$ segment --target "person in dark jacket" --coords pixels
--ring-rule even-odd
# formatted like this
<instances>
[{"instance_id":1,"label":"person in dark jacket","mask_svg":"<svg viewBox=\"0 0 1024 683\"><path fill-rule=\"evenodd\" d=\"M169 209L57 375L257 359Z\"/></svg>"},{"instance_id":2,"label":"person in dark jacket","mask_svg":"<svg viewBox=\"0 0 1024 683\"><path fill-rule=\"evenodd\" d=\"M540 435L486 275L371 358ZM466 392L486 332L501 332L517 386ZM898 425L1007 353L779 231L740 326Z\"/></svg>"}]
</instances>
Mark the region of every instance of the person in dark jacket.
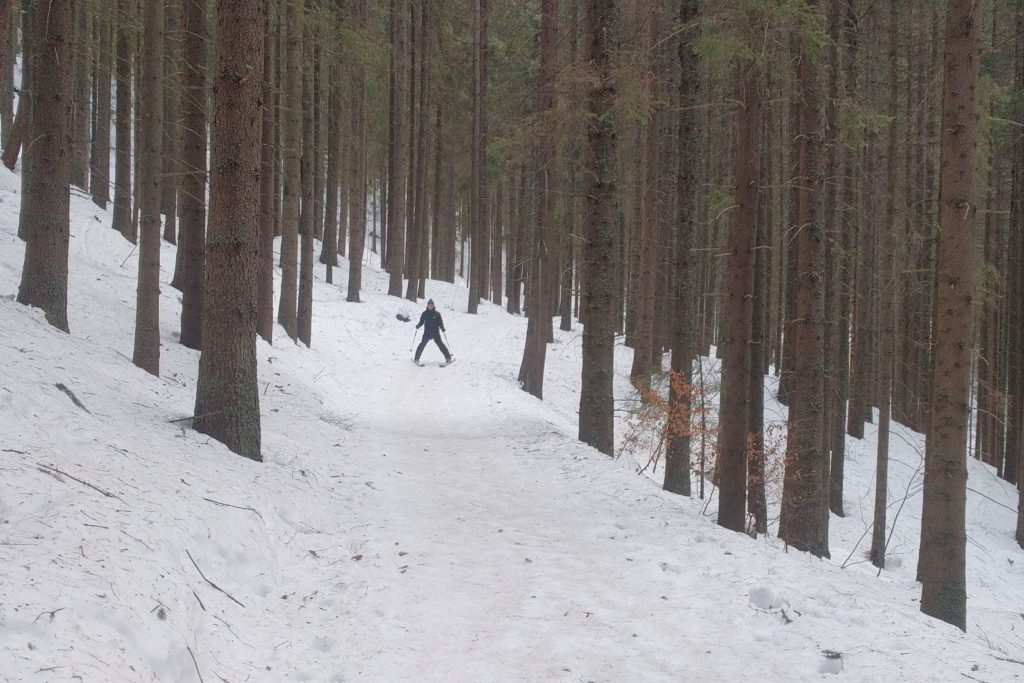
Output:
<instances>
[{"instance_id":1,"label":"person in dark jacket","mask_svg":"<svg viewBox=\"0 0 1024 683\"><path fill-rule=\"evenodd\" d=\"M445 358L446 364L452 362L452 356L440 337L440 332L446 331L441 314L435 308L434 302L431 298L427 303L427 309L422 313L416 328L424 327L422 340L416 350L414 361L420 365L420 357L427 343L432 340L436 343Z\"/></svg>"}]
</instances>

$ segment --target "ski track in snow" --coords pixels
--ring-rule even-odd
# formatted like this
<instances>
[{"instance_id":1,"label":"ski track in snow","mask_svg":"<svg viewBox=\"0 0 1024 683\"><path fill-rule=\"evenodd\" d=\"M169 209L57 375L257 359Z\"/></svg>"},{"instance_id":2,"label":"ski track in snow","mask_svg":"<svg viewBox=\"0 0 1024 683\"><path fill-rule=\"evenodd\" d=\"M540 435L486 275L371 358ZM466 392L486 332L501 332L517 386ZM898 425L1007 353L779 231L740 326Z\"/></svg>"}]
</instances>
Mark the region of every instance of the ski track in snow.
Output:
<instances>
[{"instance_id":1,"label":"ski track in snow","mask_svg":"<svg viewBox=\"0 0 1024 683\"><path fill-rule=\"evenodd\" d=\"M420 305L385 296L386 277L367 269L363 304L346 304L342 291L317 279L312 350L295 346L278 326L274 346L258 342L264 464L247 461L176 421L192 413L198 355L176 343L180 294L168 286L175 250L164 244L161 305L162 378L153 378L131 365L137 253L109 227L110 215L74 195L68 336L46 325L41 314L14 303L24 248L16 236L19 178L4 171L0 177L0 542L0 674L2 680L171 681L245 681L648 681L823 680L1016 680L1024 667L998 658L1024 659L1024 557L1012 542L1014 490L972 461L970 498L969 634L920 615L913 576L920 511L920 475L896 527L889 568L880 577L864 562L840 569L871 517L874 442L850 440L846 519L832 518L832 561L787 552L773 539L755 541L713 525L715 506L666 494L627 457L612 461L575 441L580 345L578 332L557 332L549 351L544 403L524 394L515 384L526 322L484 303L478 316L464 315L465 289L431 281L427 287L445 318L457 365L440 369L438 349L428 346L423 369L409 362L412 324L396 321L397 312L416 316ZM898 429L893 454L890 522L919 461L920 436ZM619 348L617 394L626 397L629 350ZM768 411L783 419L769 382ZM76 407L57 384L69 388L89 411ZM851 561L862 560L867 547L862 540ZM334 282L348 282L344 261Z\"/></svg>"}]
</instances>

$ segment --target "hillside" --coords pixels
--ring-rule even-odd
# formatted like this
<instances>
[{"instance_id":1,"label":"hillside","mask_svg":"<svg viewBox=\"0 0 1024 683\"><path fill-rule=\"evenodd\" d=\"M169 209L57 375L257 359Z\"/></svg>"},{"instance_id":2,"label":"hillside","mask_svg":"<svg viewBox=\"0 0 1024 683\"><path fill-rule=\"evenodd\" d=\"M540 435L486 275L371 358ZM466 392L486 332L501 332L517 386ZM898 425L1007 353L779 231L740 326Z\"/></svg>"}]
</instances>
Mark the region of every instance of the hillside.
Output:
<instances>
[{"instance_id":1,"label":"hillside","mask_svg":"<svg viewBox=\"0 0 1024 683\"><path fill-rule=\"evenodd\" d=\"M297 347L277 328L274 346L258 343L265 463L246 461L190 429L198 354L176 343L179 301L169 282L174 247L163 245L162 376L154 379L131 364L137 254L110 226L110 216L79 195L72 200L70 336L46 325L40 313L14 303L24 247L16 237L19 178L4 171L0 177L0 582L0 677L5 680L230 681L521 681L820 680L834 674L848 680L1009 681L1024 677L1024 625L1024 557L1012 542L1016 492L976 462L970 463L968 634L918 613L914 575L920 508L920 435L898 430L891 468L893 515L899 510L889 569L876 577L861 539L870 517L874 443L850 441L845 521L832 517L832 561L823 561L716 527L713 502L678 499L636 472L631 456L611 461L574 440L580 349L579 332L555 332L544 403L522 392L515 383L526 321L485 304L479 316L464 315L465 292L458 285L427 283L445 319L457 364L440 369L436 350L428 348L424 369L409 362L412 325L395 318L419 307L384 295L386 279L370 267L365 274L365 304L347 304L339 289L317 281L312 349ZM629 350L620 347L618 393L627 400ZM784 415L771 400L768 415Z\"/></svg>"}]
</instances>

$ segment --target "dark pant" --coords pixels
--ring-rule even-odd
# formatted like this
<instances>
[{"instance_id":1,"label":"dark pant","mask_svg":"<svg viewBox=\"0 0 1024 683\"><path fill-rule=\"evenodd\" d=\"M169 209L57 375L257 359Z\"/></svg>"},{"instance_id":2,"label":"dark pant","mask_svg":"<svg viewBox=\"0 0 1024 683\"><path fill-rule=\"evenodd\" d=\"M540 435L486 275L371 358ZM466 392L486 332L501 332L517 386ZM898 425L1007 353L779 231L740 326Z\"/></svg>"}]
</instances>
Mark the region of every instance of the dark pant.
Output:
<instances>
[{"instance_id":1,"label":"dark pant","mask_svg":"<svg viewBox=\"0 0 1024 683\"><path fill-rule=\"evenodd\" d=\"M418 362L424 349L429 341L433 340L439 348L447 361L451 358L449 351L441 339L439 334L435 332L431 333L425 333L419 345L416 350L415 358Z\"/></svg>"}]
</instances>

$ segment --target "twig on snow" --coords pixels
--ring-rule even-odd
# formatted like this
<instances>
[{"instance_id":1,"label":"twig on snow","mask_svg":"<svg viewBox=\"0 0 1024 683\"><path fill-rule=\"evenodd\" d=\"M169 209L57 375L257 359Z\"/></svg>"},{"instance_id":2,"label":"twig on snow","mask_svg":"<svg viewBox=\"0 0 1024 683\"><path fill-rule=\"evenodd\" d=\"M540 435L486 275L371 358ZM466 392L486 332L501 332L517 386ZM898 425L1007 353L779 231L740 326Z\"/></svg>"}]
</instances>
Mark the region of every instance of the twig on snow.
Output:
<instances>
[{"instance_id":1,"label":"twig on snow","mask_svg":"<svg viewBox=\"0 0 1024 683\"><path fill-rule=\"evenodd\" d=\"M49 616L49 621L53 621L57 613L67 608L61 607L55 609L51 611L43 611L33 620L33 624L37 622L42 616L48 614Z\"/></svg>"},{"instance_id":2,"label":"twig on snow","mask_svg":"<svg viewBox=\"0 0 1024 683\"><path fill-rule=\"evenodd\" d=\"M217 590L221 592L238 605L245 608L245 605L223 589L206 577L188 550L186 548L186 553L192 563L200 575L206 582Z\"/></svg>"},{"instance_id":3,"label":"twig on snow","mask_svg":"<svg viewBox=\"0 0 1024 683\"><path fill-rule=\"evenodd\" d=\"M199 668L194 654L189 645L186 645L187 649L191 657L194 664L197 675L199 679L200 683L203 683L203 678Z\"/></svg>"},{"instance_id":4,"label":"twig on snow","mask_svg":"<svg viewBox=\"0 0 1024 683\"><path fill-rule=\"evenodd\" d=\"M206 610L205 606L197 594L193 589L192 592L194 596L198 602L203 611L205 612Z\"/></svg>"},{"instance_id":5,"label":"twig on snow","mask_svg":"<svg viewBox=\"0 0 1024 683\"><path fill-rule=\"evenodd\" d=\"M262 521L263 519L262 515L258 511L251 507L244 506L240 506L215 500L210 498L204 497L203 500L220 506L229 507L241 510L247 510L252 512L258 516Z\"/></svg>"},{"instance_id":6,"label":"twig on snow","mask_svg":"<svg viewBox=\"0 0 1024 683\"><path fill-rule=\"evenodd\" d=\"M1024 666L1024 661L1011 658L1002 657L998 656L995 656L995 659L1006 662L1020 665Z\"/></svg>"},{"instance_id":7,"label":"twig on snow","mask_svg":"<svg viewBox=\"0 0 1024 683\"><path fill-rule=\"evenodd\" d=\"M61 383L56 383L54 386L59 390L68 396L75 406L83 410L87 413L92 414L70 389L65 385Z\"/></svg>"},{"instance_id":8,"label":"twig on snow","mask_svg":"<svg viewBox=\"0 0 1024 683\"><path fill-rule=\"evenodd\" d=\"M96 491L106 497L116 499L124 502L124 500L118 496L95 485L67 473L55 467L36 462L37 468L41 471L57 478L58 475L67 477Z\"/></svg>"}]
</instances>

